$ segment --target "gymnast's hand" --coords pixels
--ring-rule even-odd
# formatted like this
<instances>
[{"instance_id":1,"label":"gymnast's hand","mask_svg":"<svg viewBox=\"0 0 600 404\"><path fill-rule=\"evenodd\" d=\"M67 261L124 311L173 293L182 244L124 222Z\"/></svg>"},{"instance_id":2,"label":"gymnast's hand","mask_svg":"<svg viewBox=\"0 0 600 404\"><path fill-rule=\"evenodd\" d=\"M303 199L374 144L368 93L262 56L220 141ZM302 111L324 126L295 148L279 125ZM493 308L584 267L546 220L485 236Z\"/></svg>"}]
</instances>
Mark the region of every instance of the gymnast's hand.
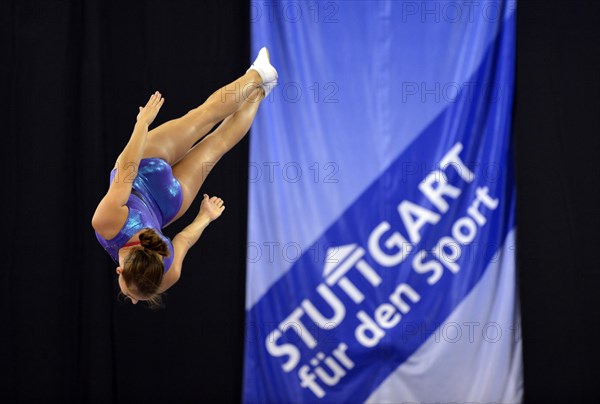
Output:
<instances>
[{"instance_id":1,"label":"gymnast's hand","mask_svg":"<svg viewBox=\"0 0 600 404\"><path fill-rule=\"evenodd\" d=\"M225 208L224 203L222 199L215 196L209 198L208 194L204 194L204 197L201 204L200 209L198 216L205 216L211 221L215 220L221 215Z\"/></svg>"},{"instance_id":2,"label":"gymnast's hand","mask_svg":"<svg viewBox=\"0 0 600 404\"><path fill-rule=\"evenodd\" d=\"M137 116L137 121L144 123L149 126L153 122L157 115L160 109L164 102L164 99L160 93L157 90L150 98L146 105L143 107L139 107L139 112Z\"/></svg>"}]
</instances>

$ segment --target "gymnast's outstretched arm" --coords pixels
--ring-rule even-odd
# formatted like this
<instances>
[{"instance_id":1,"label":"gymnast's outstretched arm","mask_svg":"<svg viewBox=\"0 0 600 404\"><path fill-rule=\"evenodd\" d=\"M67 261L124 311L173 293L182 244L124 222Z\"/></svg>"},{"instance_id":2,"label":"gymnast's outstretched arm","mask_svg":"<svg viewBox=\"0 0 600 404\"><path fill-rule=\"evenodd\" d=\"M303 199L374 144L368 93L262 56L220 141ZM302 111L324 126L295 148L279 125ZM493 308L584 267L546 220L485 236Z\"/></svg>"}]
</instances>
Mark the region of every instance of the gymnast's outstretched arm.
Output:
<instances>
[{"instance_id":1,"label":"gymnast's outstretched arm","mask_svg":"<svg viewBox=\"0 0 600 404\"><path fill-rule=\"evenodd\" d=\"M198 240L204 230L210 222L220 217L225 208L223 200L215 196L210 198L205 194L198 214L193 222L176 235L172 242L174 251L174 258L170 268L165 274L159 288L160 293L165 291L178 281L181 274L183 261L188 251Z\"/></svg>"},{"instance_id":2,"label":"gymnast's outstretched arm","mask_svg":"<svg viewBox=\"0 0 600 404\"><path fill-rule=\"evenodd\" d=\"M164 102L161 94L157 91L150 98L145 107L140 107L135 126L129 141L116 161L116 173L107 193L98 206L92 220L93 227L102 235L112 233L115 228L120 228L127 216L128 210L124 205L126 204L131 192L133 181L136 177L139 165L144 152L149 125L153 122Z\"/></svg>"}]
</instances>

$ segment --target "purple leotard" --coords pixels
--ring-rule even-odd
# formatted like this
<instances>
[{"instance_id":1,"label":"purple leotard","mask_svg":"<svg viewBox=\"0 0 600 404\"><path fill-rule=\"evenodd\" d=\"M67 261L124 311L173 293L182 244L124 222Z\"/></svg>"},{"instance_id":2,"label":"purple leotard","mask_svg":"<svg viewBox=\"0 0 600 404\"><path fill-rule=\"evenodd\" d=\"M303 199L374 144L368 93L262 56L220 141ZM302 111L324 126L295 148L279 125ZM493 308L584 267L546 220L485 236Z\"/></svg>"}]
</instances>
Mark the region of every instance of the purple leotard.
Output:
<instances>
[{"instance_id":1,"label":"purple leotard","mask_svg":"<svg viewBox=\"0 0 600 404\"><path fill-rule=\"evenodd\" d=\"M141 159L138 169L138 173L133 182L131 194L126 204L129 211L125 224L116 236L110 240L103 239L96 231L96 236L99 242L118 265L118 251L123 246L138 232L144 228L152 228L167 244L170 252L169 256L163 259L165 272L169 269L173 261L174 251L170 239L162 234L161 229L174 218L181 207L183 201L183 197L181 185L173 175L171 167L167 162L159 158ZM111 171L110 178L110 185L117 173L116 168ZM125 177L119 180L127 180Z\"/></svg>"}]
</instances>

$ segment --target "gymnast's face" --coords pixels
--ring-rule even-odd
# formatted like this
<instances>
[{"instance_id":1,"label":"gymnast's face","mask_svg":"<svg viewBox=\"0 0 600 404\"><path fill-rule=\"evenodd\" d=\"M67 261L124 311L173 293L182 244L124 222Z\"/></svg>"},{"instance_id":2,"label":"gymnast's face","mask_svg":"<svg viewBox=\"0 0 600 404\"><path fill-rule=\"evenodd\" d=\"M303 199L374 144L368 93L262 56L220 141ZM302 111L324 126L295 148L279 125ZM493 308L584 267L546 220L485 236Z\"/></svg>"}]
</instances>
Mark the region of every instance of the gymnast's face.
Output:
<instances>
[{"instance_id":1,"label":"gymnast's face","mask_svg":"<svg viewBox=\"0 0 600 404\"><path fill-rule=\"evenodd\" d=\"M118 282L122 293L126 296L130 298L133 304L137 304L139 301L143 301L147 300L139 295L134 287L132 288L128 288L121 274L122 272L122 268L117 266L116 272L118 275Z\"/></svg>"}]
</instances>

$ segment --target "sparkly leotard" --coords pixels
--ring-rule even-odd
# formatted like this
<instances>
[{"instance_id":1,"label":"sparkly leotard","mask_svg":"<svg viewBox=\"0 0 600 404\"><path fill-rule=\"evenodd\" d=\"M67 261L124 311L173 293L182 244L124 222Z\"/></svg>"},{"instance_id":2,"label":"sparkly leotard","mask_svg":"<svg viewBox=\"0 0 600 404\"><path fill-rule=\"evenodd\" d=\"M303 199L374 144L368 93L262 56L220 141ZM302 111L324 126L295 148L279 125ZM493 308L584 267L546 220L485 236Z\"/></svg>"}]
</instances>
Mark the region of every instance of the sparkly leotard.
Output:
<instances>
[{"instance_id":1,"label":"sparkly leotard","mask_svg":"<svg viewBox=\"0 0 600 404\"><path fill-rule=\"evenodd\" d=\"M159 158L141 159L138 169L138 173L132 184L132 192L126 204L129 211L127 219L123 227L115 237L109 240L104 239L96 231L96 238L118 265L118 252L136 233L145 228L152 228L167 244L170 252L170 256L163 258L165 273L170 267L173 260L174 252L171 240L162 234L161 229L174 218L181 207L183 200L181 185L173 175L171 167L167 162ZM110 185L117 173L116 168L110 172Z\"/></svg>"}]
</instances>

